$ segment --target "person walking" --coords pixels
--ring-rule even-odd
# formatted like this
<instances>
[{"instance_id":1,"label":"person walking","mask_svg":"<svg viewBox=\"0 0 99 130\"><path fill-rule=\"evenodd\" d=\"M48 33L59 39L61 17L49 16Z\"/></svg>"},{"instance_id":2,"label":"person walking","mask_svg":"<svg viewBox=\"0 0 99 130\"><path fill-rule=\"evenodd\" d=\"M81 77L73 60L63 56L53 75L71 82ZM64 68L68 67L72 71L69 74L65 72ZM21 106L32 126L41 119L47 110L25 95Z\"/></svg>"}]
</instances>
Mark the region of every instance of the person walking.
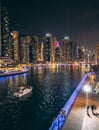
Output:
<instances>
[{"instance_id":1,"label":"person walking","mask_svg":"<svg viewBox=\"0 0 99 130\"><path fill-rule=\"evenodd\" d=\"M87 106L87 110L86 111L88 116L91 118L90 114L89 113L89 108L91 107Z\"/></svg>"},{"instance_id":2,"label":"person walking","mask_svg":"<svg viewBox=\"0 0 99 130\"><path fill-rule=\"evenodd\" d=\"M94 111L95 110L97 109L96 105L93 105L92 103L91 107L92 113L95 114Z\"/></svg>"},{"instance_id":3,"label":"person walking","mask_svg":"<svg viewBox=\"0 0 99 130\"><path fill-rule=\"evenodd\" d=\"M89 106L87 106L87 115L89 112Z\"/></svg>"}]
</instances>

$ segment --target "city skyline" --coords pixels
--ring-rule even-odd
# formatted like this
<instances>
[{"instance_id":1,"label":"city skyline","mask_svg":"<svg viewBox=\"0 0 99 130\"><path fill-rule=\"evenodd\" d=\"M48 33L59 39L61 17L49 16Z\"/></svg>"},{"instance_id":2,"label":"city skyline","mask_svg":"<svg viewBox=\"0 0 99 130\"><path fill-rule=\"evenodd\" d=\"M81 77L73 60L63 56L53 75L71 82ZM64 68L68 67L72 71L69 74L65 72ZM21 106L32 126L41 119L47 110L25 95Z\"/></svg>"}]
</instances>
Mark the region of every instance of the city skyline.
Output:
<instances>
[{"instance_id":1,"label":"city skyline","mask_svg":"<svg viewBox=\"0 0 99 130\"><path fill-rule=\"evenodd\" d=\"M96 49L96 44L98 44L99 42L99 25L98 27L99 20L98 16L99 10L99 3L97 0L95 1L77 1L79 0L73 1L69 1L65 0L61 1L55 1L57 0L46 2L48 1L42 0L35 1L30 0L22 2L23 1L13 1L1 0L1 3L7 7L10 21L10 29L11 31L16 30L23 34L37 35L39 38L39 39L43 38L44 34L50 32L54 36L60 41L64 36L69 36L74 42L78 42L76 43L81 46L82 45L90 49Z\"/></svg>"}]
</instances>

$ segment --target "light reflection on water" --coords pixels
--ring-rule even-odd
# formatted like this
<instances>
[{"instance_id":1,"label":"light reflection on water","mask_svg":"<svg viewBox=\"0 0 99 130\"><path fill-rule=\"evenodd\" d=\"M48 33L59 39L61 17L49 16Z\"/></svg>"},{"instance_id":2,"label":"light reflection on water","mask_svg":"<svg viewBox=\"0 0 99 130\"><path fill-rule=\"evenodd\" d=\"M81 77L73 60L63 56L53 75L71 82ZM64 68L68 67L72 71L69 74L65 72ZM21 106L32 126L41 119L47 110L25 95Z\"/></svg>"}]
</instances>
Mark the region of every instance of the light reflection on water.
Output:
<instances>
[{"instance_id":1,"label":"light reflection on water","mask_svg":"<svg viewBox=\"0 0 99 130\"><path fill-rule=\"evenodd\" d=\"M10 127L10 130L37 130L46 130L50 127L52 120L56 117L60 110L65 104L76 87L84 74L85 73L78 68L76 69L71 66L58 66L53 68L49 67L35 67L31 68L28 74L26 73L24 74L11 76L5 77L0 78L0 98L2 99L0 103L0 128L2 128L2 130L9 130ZM27 100L21 101L12 98L13 93L16 91L17 87L23 85L29 85L33 86L33 91L32 96Z\"/></svg>"}]
</instances>

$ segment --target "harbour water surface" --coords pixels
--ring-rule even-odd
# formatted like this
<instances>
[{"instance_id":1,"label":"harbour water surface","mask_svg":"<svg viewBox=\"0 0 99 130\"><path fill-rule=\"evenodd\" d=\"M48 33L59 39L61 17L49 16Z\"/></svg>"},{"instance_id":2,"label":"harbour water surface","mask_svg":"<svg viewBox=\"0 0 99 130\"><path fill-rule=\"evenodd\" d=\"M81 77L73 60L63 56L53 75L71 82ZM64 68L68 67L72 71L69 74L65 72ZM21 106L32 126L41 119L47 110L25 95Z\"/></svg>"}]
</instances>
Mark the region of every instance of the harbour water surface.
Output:
<instances>
[{"instance_id":1,"label":"harbour water surface","mask_svg":"<svg viewBox=\"0 0 99 130\"><path fill-rule=\"evenodd\" d=\"M53 121L60 111L61 109L65 104L68 100L75 89L83 77L84 75L84 71L74 66L62 66L42 67L38 66L40 67L34 67L30 68L29 72L24 74L9 76L4 77L0 77L0 130L48 130ZM14 92L16 91L18 86L22 86L20 85L28 85L33 86L32 95L20 101L19 99L13 97Z\"/></svg>"}]
</instances>

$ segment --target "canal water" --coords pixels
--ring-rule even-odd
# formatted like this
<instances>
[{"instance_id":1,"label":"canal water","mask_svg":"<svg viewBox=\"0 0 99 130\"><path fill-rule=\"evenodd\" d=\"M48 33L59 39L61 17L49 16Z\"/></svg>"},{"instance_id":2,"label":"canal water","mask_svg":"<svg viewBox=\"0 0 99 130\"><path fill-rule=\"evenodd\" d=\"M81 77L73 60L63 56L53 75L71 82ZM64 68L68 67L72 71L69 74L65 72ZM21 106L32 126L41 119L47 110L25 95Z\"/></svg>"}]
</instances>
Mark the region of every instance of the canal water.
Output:
<instances>
[{"instance_id":1,"label":"canal water","mask_svg":"<svg viewBox=\"0 0 99 130\"><path fill-rule=\"evenodd\" d=\"M24 74L9 76L4 77L0 77L0 130L48 130L52 123L52 122L57 116L62 108L68 100L75 89L83 77L84 75L84 71L72 65L73 66L62 66L64 65L58 66L59 65L55 66L51 66L41 67L42 66L34 67L30 68L29 72ZM16 98L13 96L19 86L23 86L21 85L29 85L33 87L32 94L28 97L26 97L20 100Z\"/></svg>"}]
</instances>

